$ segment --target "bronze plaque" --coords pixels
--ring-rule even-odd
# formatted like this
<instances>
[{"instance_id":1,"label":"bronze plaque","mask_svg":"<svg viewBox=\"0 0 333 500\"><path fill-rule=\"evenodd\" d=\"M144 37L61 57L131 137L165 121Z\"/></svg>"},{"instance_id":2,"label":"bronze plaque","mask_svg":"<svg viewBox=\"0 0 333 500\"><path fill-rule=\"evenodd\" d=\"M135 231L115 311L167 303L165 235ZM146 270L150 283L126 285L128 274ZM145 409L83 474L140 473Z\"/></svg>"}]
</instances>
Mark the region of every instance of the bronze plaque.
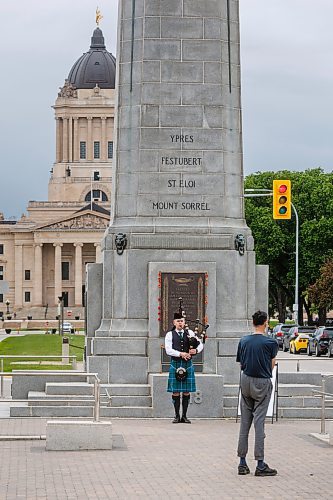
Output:
<instances>
[{"instance_id":1,"label":"bronze plaque","mask_svg":"<svg viewBox=\"0 0 333 500\"><path fill-rule=\"evenodd\" d=\"M179 311L180 296L183 301L183 310L185 311L187 320L195 321L198 318L203 323L208 322L205 316L206 294L206 287L207 275L204 273L161 273L160 277L161 295L160 336L164 336L172 327L174 313ZM193 330L195 325L189 321L188 327Z\"/></svg>"}]
</instances>

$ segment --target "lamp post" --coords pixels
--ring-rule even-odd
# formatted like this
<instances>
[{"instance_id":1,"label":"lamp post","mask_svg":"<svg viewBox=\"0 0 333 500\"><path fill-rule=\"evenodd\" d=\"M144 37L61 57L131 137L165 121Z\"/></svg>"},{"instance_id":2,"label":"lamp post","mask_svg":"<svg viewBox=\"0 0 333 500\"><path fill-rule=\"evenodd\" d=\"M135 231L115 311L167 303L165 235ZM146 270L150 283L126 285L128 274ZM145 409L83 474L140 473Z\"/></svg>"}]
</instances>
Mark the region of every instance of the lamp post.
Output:
<instances>
[{"instance_id":1,"label":"lamp post","mask_svg":"<svg viewBox=\"0 0 333 500\"><path fill-rule=\"evenodd\" d=\"M299 309L298 298L299 278L298 274L299 252L299 220L297 211L293 203L291 203L295 216L296 220L296 235L295 242L296 246L295 251L295 302L293 306L294 318L295 324L298 324L299 319L298 315L299 315L298 307Z\"/></svg>"},{"instance_id":2,"label":"lamp post","mask_svg":"<svg viewBox=\"0 0 333 500\"><path fill-rule=\"evenodd\" d=\"M10 305L10 301L7 299L5 303L7 308L6 313L7 315L10 314L9 305Z\"/></svg>"},{"instance_id":3,"label":"lamp post","mask_svg":"<svg viewBox=\"0 0 333 500\"><path fill-rule=\"evenodd\" d=\"M64 313L64 307L63 296L58 296L59 303L58 304L58 314L59 334L62 335L63 335L63 331Z\"/></svg>"}]
</instances>

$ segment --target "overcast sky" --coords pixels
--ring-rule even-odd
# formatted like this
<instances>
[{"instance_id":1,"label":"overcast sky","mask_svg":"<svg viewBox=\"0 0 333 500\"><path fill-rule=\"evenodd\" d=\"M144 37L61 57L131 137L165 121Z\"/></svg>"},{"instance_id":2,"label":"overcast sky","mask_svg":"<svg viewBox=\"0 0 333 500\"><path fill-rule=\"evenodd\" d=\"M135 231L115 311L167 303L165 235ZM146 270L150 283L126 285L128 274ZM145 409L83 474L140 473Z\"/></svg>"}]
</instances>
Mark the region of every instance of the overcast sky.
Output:
<instances>
[{"instance_id":1,"label":"overcast sky","mask_svg":"<svg viewBox=\"0 0 333 500\"><path fill-rule=\"evenodd\" d=\"M332 124L333 58L333 0L240 0L244 163L244 174L262 170L292 169L297 170L320 166L332 172L333 158ZM29 200L47 201L47 187L50 170L55 157L55 126L52 105L71 67L81 54L89 49L91 35L95 25L95 11L97 2L104 17L101 24L109 51L116 55L117 0L0 0L1 29L0 34L0 127L1 179L0 210L8 217L22 215Z\"/></svg>"}]
</instances>

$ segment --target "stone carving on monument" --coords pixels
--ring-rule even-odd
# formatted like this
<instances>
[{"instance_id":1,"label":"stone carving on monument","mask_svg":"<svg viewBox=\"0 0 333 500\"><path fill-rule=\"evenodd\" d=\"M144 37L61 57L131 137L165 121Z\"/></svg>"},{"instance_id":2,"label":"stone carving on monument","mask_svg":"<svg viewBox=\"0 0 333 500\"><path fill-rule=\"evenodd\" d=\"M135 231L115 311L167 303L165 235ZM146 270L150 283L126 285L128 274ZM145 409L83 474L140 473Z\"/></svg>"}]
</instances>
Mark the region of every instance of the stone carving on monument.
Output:
<instances>
[{"instance_id":1,"label":"stone carving on monument","mask_svg":"<svg viewBox=\"0 0 333 500\"><path fill-rule=\"evenodd\" d=\"M87 214L79 217L75 217L67 220L63 220L37 229L58 230L71 230L76 229L81 230L94 229L92 230L107 228L109 225L109 219L100 217L91 214Z\"/></svg>"},{"instance_id":2,"label":"stone carving on monument","mask_svg":"<svg viewBox=\"0 0 333 500\"><path fill-rule=\"evenodd\" d=\"M78 96L76 87L71 83L70 83L68 79L66 79L64 85L64 86L59 88L60 90L58 94L58 97L73 98L77 98Z\"/></svg>"},{"instance_id":3,"label":"stone carving on monument","mask_svg":"<svg viewBox=\"0 0 333 500\"><path fill-rule=\"evenodd\" d=\"M202 355L202 373L198 373L197 384L201 391L200 402L192 406L196 416L222 416L223 384L237 383L239 374L235 358L238 339L249 331L251 315L257 307L267 308L267 267L256 266L251 231L247 226L244 215L240 85L239 22L239 2L235 0L144 0L135 3L134 11L132 0L119 1L119 33L117 59L117 116L115 165L110 225L105 234L102 247L103 264L89 266L87 286L88 301L87 368L92 372L98 372L104 384L149 384L153 398L150 416L168 416L170 404L165 393L167 375L162 373L163 355L160 338L170 328L171 314L179 289L185 283L189 294L184 298L184 309L193 309L193 315L201 314L210 325L208 338ZM119 253L116 238L120 233L126 236L126 250Z\"/></svg>"}]
</instances>

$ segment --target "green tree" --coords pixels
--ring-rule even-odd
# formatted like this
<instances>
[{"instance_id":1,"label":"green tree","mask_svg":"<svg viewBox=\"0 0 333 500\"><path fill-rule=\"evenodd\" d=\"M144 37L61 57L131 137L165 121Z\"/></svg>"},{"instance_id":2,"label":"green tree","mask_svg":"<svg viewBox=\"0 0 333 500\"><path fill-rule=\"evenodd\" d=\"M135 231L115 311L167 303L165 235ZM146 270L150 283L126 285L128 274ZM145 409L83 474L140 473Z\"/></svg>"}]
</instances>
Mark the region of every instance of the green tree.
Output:
<instances>
[{"instance_id":1,"label":"green tree","mask_svg":"<svg viewBox=\"0 0 333 500\"><path fill-rule=\"evenodd\" d=\"M302 319L302 306L306 309L310 322L312 318L309 304L306 297L306 291L310 283L314 283L319 276L321 267L333 248L333 174L324 172L321 168L317 168L299 172L285 170L277 172L259 172L249 175L245 180L245 189L272 189L273 179L290 179L292 184L292 200L298 212L300 225L299 240L299 318ZM274 220L272 216L272 200L270 196L260 198L247 198L245 204L246 219L254 237L258 264L268 264L270 268L269 278L270 282L270 297L271 309L277 310L281 321L285 320L285 306L291 307L294 301L295 267L295 218L286 221Z\"/></svg>"},{"instance_id":2,"label":"green tree","mask_svg":"<svg viewBox=\"0 0 333 500\"><path fill-rule=\"evenodd\" d=\"M308 289L308 295L313 307L316 309L319 314L319 324L325 324L326 318L326 312L333 308L333 258L328 258L320 270L320 276L313 285L310 285Z\"/></svg>"}]
</instances>

